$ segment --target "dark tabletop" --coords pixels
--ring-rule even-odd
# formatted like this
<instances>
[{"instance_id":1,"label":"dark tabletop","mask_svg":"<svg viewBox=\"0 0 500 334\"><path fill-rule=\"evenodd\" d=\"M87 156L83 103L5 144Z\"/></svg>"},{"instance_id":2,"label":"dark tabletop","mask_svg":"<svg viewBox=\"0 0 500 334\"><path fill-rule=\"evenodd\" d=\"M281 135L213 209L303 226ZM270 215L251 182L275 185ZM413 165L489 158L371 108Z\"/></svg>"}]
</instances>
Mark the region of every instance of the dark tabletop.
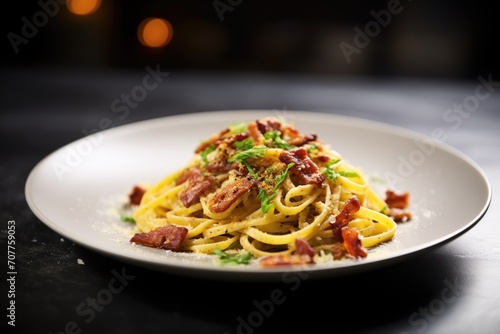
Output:
<instances>
[{"instance_id":1,"label":"dark tabletop","mask_svg":"<svg viewBox=\"0 0 500 334\"><path fill-rule=\"evenodd\" d=\"M394 78L337 78L249 73L205 73L169 71L151 64L150 68L164 72L161 82L121 120L111 110L112 102L141 83L148 69L129 70L11 69L3 70L0 95L0 126L1 148L0 177L2 280L1 286L2 332L33 333L331 333L497 333L500 327L500 202L494 192L500 185L500 84L488 72L471 81L453 81ZM84 136L86 130L94 129L104 117L112 119L114 126L170 115L220 110L235 110L257 109L315 111L354 116L394 124L429 136L436 127L442 127L448 135L446 142L472 158L486 173L493 189L491 206L482 220L467 233L441 247L399 263L353 275L291 282L230 282L158 272L109 258L65 239L42 223L28 207L24 193L26 178L33 167L44 157L60 147ZM446 119L448 109L478 100L467 115L453 122ZM15 253L8 253L8 234L15 225ZM15 255L16 275L10 275L7 267L9 255ZM8 324L14 318L7 315L15 315L15 327ZM488 90L476 90L481 83Z\"/></svg>"}]
</instances>

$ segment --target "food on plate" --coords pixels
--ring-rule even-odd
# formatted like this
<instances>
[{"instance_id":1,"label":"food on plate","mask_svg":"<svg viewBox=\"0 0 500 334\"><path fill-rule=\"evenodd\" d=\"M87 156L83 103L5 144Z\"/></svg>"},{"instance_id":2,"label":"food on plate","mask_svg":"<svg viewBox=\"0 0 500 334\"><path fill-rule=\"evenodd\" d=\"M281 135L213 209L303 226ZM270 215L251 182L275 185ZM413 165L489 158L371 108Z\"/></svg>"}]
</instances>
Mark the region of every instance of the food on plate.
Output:
<instances>
[{"instance_id":1,"label":"food on plate","mask_svg":"<svg viewBox=\"0 0 500 334\"><path fill-rule=\"evenodd\" d=\"M394 238L397 228L397 222L411 219L408 193L387 190L384 198L372 188L363 170L352 165L337 152L321 141L316 134L303 134L292 124L272 116L254 121L232 124L209 137L194 148L193 158L182 168L173 172L152 186L135 185L129 194L133 220L137 229L130 241L136 244L179 252L214 254L226 262L249 263L253 259L263 267L273 267L285 265L305 265L348 258L366 258L370 249Z\"/></svg>"}]
</instances>

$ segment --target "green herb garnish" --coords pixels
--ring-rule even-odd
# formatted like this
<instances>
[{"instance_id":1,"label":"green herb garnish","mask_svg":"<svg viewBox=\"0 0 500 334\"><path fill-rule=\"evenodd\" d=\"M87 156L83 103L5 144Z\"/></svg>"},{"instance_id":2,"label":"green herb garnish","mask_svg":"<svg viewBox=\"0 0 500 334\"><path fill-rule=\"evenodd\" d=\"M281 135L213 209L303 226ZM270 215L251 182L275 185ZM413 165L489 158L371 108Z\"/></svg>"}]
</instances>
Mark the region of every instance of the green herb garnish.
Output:
<instances>
[{"instance_id":1,"label":"green herb garnish","mask_svg":"<svg viewBox=\"0 0 500 334\"><path fill-rule=\"evenodd\" d=\"M326 168L323 174L331 180L334 182L338 175L345 177L359 177L359 174L355 172L337 171L334 170L330 168L333 164L334 165L340 161L340 159L336 159L338 160L333 160L329 161L326 165Z\"/></svg>"},{"instance_id":2,"label":"green herb garnish","mask_svg":"<svg viewBox=\"0 0 500 334\"><path fill-rule=\"evenodd\" d=\"M242 150L246 150L250 149L254 147L253 142L254 141L250 138L248 138L241 141L238 141L234 142L233 146L238 149Z\"/></svg>"},{"instance_id":3,"label":"green herb garnish","mask_svg":"<svg viewBox=\"0 0 500 334\"><path fill-rule=\"evenodd\" d=\"M331 161L325 165L327 168L325 169L324 174L326 177L333 181L335 181L338 175L345 177L351 178L352 177L359 177L359 174L355 172L337 171L334 170L329 168L329 164L330 165L334 164L340 160L335 161Z\"/></svg>"},{"instance_id":4,"label":"green herb garnish","mask_svg":"<svg viewBox=\"0 0 500 334\"><path fill-rule=\"evenodd\" d=\"M260 199L261 203L261 208L262 212L266 213L269 212L270 209L274 207L274 203L270 203L271 199L271 195L267 195L266 191L261 188L259 188L258 191L258 198Z\"/></svg>"},{"instance_id":5,"label":"green herb garnish","mask_svg":"<svg viewBox=\"0 0 500 334\"><path fill-rule=\"evenodd\" d=\"M246 163L246 159L253 158L262 157L266 154L267 150L267 147L261 146L255 146L251 148L240 152L228 159L228 162L239 162L243 164L248 170L251 175L255 178L258 176L254 170L251 167L247 161Z\"/></svg>"},{"instance_id":6,"label":"green herb garnish","mask_svg":"<svg viewBox=\"0 0 500 334\"><path fill-rule=\"evenodd\" d=\"M330 169L330 165L331 166L339 162L341 160L339 159L335 160L329 160L331 161L327 162L325 172L324 170L324 175L328 178L333 181L335 181L337 174L333 169Z\"/></svg>"},{"instance_id":7,"label":"green herb garnish","mask_svg":"<svg viewBox=\"0 0 500 334\"><path fill-rule=\"evenodd\" d=\"M326 167L328 168L333 165L334 165L339 162L341 161L341 159L337 159L335 160L331 160L327 162Z\"/></svg>"},{"instance_id":8,"label":"green herb garnish","mask_svg":"<svg viewBox=\"0 0 500 334\"><path fill-rule=\"evenodd\" d=\"M267 150L267 147L261 146L255 146L251 148L240 152L228 159L228 162L242 162L247 159L251 158L255 158L262 157L266 154Z\"/></svg>"},{"instance_id":9,"label":"green herb garnish","mask_svg":"<svg viewBox=\"0 0 500 334\"><path fill-rule=\"evenodd\" d=\"M214 248L213 253L219 257L219 259L220 263L224 265L227 264L234 265L245 264L249 264L251 259L252 259L252 255L249 253L245 253L238 255L230 255L223 251L219 249L215 249Z\"/></svg>"},{"instance_id":10,"label":"green herb garnish","mask_svg":"<svg viewBox=\"0 0 500 334\"><path fill-rule=\"evenodd\" d=\"M355 172L338 171L336 173L339 175L350 178L353 177L359 177L359 174Z\"/></svg>"},{"instance_id":11,"label":"green herb garnish","mask_svg":"<svg viewBox=\"0 0 500 334\"><path fill-rule=\"evenodd\" d=\"M285 140L282 138L280 132L276 131L268 131L264 134L264 138L268 140L272 140L274 146L278 148L283 148L281 149L289 150L297 147L295 146L290 144Z\"/></svg>"},{"instance_id":12,"label":"green herb garnish","mask_svg":"<svg viewBox=\"0 0 500 334\"><path fill-rule=\"evenodd\" d=\"M133 223L131 224L136 224L136 223L135 219L131 216L126 216L122 214L121 216L120 214L120 219L124 222Z\"/></svg>"},{"instance_id":13,"label":"green herb garnish","mask_svg":"<svg viewBox=\"0 0 500 334\"><path fill-rule=\"evenodd\" d=\"M203 166L204 166L209 163L208 162L207 158L208 154L209 154L215 150L216 146L214 144L210 144L205 150L200 153L201 158L203 162Z\"/></svg>"}]
</instances>

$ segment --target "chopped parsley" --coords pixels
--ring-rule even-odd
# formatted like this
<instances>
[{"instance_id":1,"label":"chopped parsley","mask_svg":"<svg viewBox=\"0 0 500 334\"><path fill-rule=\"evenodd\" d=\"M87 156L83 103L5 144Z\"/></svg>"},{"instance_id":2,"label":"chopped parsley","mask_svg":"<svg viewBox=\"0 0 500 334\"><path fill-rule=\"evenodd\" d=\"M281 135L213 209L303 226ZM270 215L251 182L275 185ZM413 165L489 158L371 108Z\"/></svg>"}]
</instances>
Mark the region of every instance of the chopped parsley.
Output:
<instances>
[{"instance_id":1,"label":"chopped parsley","mask_svg":"<svg viewBox=\"0 0 500 334\"><path fill-rule=\"evenodd\" d=\"M345 177L351 178L352 177L359 177L359 174L355 172L337 171L334 170L329 167L333 165L334 165L340 161L340 159L336 159L338 160L333 160L329 161L326 165L326 168L324 172L324 175L328 178L333 181L335 181L338 175Z\"/></svg>"},{"instance_id":2,"label":"chopped parsley","mask_svg":"<svg viewBox=\"0 0 500 334\"><path fill-rule=\"evenodd\" d=\"M215 150L216 146L214 144L210 144L204 151L203 150L200 154L204 166L209 163L208 162L207 158L208 154L209 154Z\"/></svg>"},{"instance_id":3,"label":"chopped parsley","mask_svg":"<svg viewBox=\"0 0 500 334\"><path fill-rule=\"evenodd\" d=\"M136 223L135 219L131 216L127 216L122 214L121 213L120 218L123 222L133 223L131 224L136 224Z\"/></svg>"},{"instance_id":4,"label":"chopped parsley","mask_svg":"<svg viewBox=\"0 0 500 334\"><path fill-rule=\"evenodd\" d=\"M338 171L336 173L339 175L350 178L355 177L359 177L359 174L355 172Z\"/></svg>"},{"instance_id":5,"label":"chopped parsley","mask_svg":"<svg viewBox=\"0 0 500 334\"><path fill-rule=\"evenodd\" d=\"M248 149L240 152L228 159L228 162L239 162L243 164L247 169L252 177L257 178L258 176L257 174L246 160L246 159L253 158L261 157L265 155L267 151L267 147L259 146L255 146L253 147Z\"/></svg>"},{"instance_id":6,"label":"chopped parsley","mask_svg":"<svg viewBox=\"0 0 500 334\"><path fill-rule=\"evenodd\" d=\"M341 159L337 159L335 160L331 160L327 162L326 167L329 168L330 168L330 166L334 165L339 162L341 161Z\"/></svg>"},{"instance_id":7,"label":"chopped parsley","mask_svg":"<svg viewBox=\"0 0 500 334\"><path fill-rule=\"evenodd\" d=\"M220 263L224 265L228 264L233 265L245 264L249 264L251 259L252 259L252 255L249 253L245 253L238 255L230 255L225 252L217 248L213 250L213 253L218 256Z\"/></svg>"},{"instance_id":8,"label":"chopped parsley","mask_svg":"<svg viewBox=\"0 0 500 334\"><path fill-rule=\"evenodd\" d=\"M251 158L255 158L262 157L265 155L267 151L267 147L261 146L255 146L253 147L248 149L240 152L228 159L228 162L242 162L247 159Z\"/></svg>"},{"instance_id":9,"label":"chopped parsley","mask_svg":"<svg viewBox=\"0 0 500 334\"><path fill-rule=\"evenodd\" d=\"M254 145L253 144L253 140L250 138L248 138L241 141L235 141L233 145L236 149L245 150L251 149Z\"/></svg>"},{"instance_id":10,"label":"chopped parsley","mask_svg":"<svg viewBox=\"0 0 500 334\"><path fill-rule=\"evenodd\" d=\"M333 169L330 169L330 165L331 166L339 162L341 160L339 159L335 160L329 160L331 161L327 162L325 172L324 170L324 175L328 178L333 181L335 181L337 174Z\"/></svg>"},{"instance_id":11,"label":"chopped parsley","mask_svg":"<svg viewBox=\"0 0 500 334\"><path fill-rule=\"evenodd\" d=\"M264 134L264 138L267 140L271 140L274 146L278 148L283 148L281 149L289 150L297 147L295 146L290 144L285 140L281 137L281 135L279 131L268 131Z\"/></svg>"}]
</instances>

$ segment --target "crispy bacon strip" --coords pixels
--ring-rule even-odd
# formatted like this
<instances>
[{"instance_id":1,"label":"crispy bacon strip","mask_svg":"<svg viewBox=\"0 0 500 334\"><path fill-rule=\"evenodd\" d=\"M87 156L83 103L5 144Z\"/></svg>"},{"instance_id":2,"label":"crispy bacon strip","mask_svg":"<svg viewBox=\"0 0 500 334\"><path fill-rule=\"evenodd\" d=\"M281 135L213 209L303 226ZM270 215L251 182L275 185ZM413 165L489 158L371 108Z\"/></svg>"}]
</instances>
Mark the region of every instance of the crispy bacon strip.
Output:
<instances>
[{"instance_id":1,"label":"crispy bacon strip","mask_svg":"<svg viewBox=\"0 0 500 334\"><path fill-rule=\"evenodd\" d=\"M302 134L297 137L289 140L288 143L295 146L302 146L308 143L309 142L318 140L317 139L317 135L315 134L310 134L302 135Z\"/></svg>"},{"instance_id":2,"label":"crispy bacon strip","mask_svg":"<svg viewBox=\"0 0 500 334\"><path fill-rule=\"evenodd\" d=\"M347 225L352 218L352 215L359 211L361 205L357 197L353 196L348 200L344 203L344 205L339 213L336 217L335 222L342 225L343 226L347 226Z\"/></svg>"},{"instance_id":3,"label":"crispy bacon strip","mask_svg":"<svg viewBox=\"0 0 500 334\"><path fill-rule=\"evenodd\" d=\"M302 146L308 143L309 142L318 140L317 139L317 135L315 134L301 134L299 130L290 125L287 125L282 128L282 131L283 137L289 137L288 143L295 146Z\"/></svg>"},{"instance_id":4,"label":"crispy bacon strip","mask_svg":"<svg viewBox=\"0 0 500 334\"><path fill-rule=\"evenodd\" d=\"M343 258L347 253L347 251L343 243L336 243L332 245L331 249L331 253L334 259L338 260Z\"/></svg>"},{"instance_id":5,"label":"crispy bacon strip","mask_svg":"<svg viewBox=\"0 0 500 334\"><path fill-rule=\"evenodd\" d=\"M314 259L315 251L305 239L300 238L295 240L296 251L294 254L284 255L272 255L262 258L259 263L261 267L271 267L291 265L295 265L310 264L314 263Z\"/></svg>"},{"instance_id":6,"label":"crispy bacon strip","mask_svg":"<svg viewBox=\"0 0 500 334\"><path fill-rule=\"evenodd\" d=\"M396 193L396 192L392 190L388 190L385 192L386 196L385 200L389 207L392 208L405 209L409 204L409 194L408 192L400 193Z\"/></svg>"},{"instance_id":7,"label":"crispy bacon strip","mask_svg":"<svg viewBox=\"0 0 500 334\"><path fill-rule=\"evenodd\" d=\"M225 160L219 159L208 163L205 167L205 169L211 173L217 174L222 173L226 173L232 170L236 170L241 173L245 171L247 169L245 168L240 168L241 166L237 162L229 163Z\"/></svg>"},{"instance_id":8,"label":"crispy bacon strip","mask_svg":"<svg viewBox=\"0 0 500 334\"><path fill-rule=\"evenodd\" d=\"M289 125L285 125L282 130L283 136L286 136L292 139L300 138L302 136L299 130L294 127L295 126Z\"/></svg>"},{"instance_id":9,"label":"crispy bacon strip","mask_svg":"<svg viewBox=\"0 0 500 334\"><path fill-rule=\"evenodd\" d=\"M263 141L264 140L264 136L263 135L260 131L258 127L256 122L249 122L247 128L248 126L248 131L251 138L257 143L259 143Z\"/></svg>"},{"instance_id":10,"label":"crispy bacon strip","mask_svg":"<svg viewBox=\"0 0 500 334\"><path fill-rule=\"evenodd\" d=\"M392 190L386 190L386 196L385 200L389 207L390 211L389 216L397 222L401 222L411 220L412 216L412 213L406 209L409 204L409 192L397 193Z\"/></svg>"},{"instance_id":11,"label":"crispy bacon strip","mask_svg":"<svg viewBox=\"0 0 500 334\"><path fill-rule=\"evenodd\" d=\"M189 168L184 170L178 177L175 181L175 185L179 185L185 182L189 179L190 176L193 172L194 166L193 168Z\"/></svg>"},{"instance_id":12,"label":"crispy bacon strip","mask_svg":"<svg viewBox=\"0 0 500 334\"><path fill-rule=\"evenodd\" d=\"M199 201L200 196L208 189L210 188L214 181L213 175L207 173L203 173L200 169L196 167L192 167L186 171L186 175L182 175L178 178L187 182L187 186L179 193L179 198L185 207L189 207L193 204Z\"/></svg>"},{"instance_id":13,"label":"crispy bacon strip","mask_svg":"<svg viewBox=\"0 0 500 334\"><path fill-rule=\"evenodd\" d=\"M213 143L217 146L223 143L227 144L228 146L232 146L235 142L244 140L245 139L249 137L249 133L247 132L242 132L238 133L226 138L221 138L214 142L216 143Z\"/></svg>"},{"instance_id":14,"label":"crispy bacon strip","mask_svg":"<svg viewBox=\"0 0 500 334\"><path fill-rule=\"evenodd\" d=\"M359 200L354 196L347 200L344 204L340 212L334 218L334 220L330 221L331 226L333 233L335 239L341 242L343 241L342 233L342 229L347 227L348 223L352 219L352 215L359 211L361 206Z\"/></svg>"},{"instance_id":15,"label":"crispy bacon strip","mask_svg":"<svg viewBox=\"0 0 500 334\"><path fill-rule=\"evenodd\" d=\"M139 205L146 190L138 186L134 186L130 193L129 194L129 203L133 205Z\"/></svg>"},{"instance_id":16,"label":"crispy bacon strip","mask_svg":"<svg viewBox=\"0 0 500 334\"><path fill-rule=\"evenodd\" d=\"M329 157L325 155L320 155L322 156L317 156L316 159L321 162L326 163L331 160L330 157Z\"/></svg>"},{"instance_id":17,"label":"crispy bacon strip","mask_svg":"<svg viewBox=\"0 0 500 334\"><path fill-rule=\"evenodd\" d=\"M303 255L308 255L312 257L315 255L315 251L305 239L298 238L295 242L296 250L297 253Z\"/></svg>"},{"instance_id":18,"label":"crispy bacon strip","mask_svg":"<svg viewBox=\"0 0 500 334\"><path fill-rule=\"evenodd\" d=\"M282 126L282 122L277 119L273 117L269 117L261 119L260 119L256 121L256 124L259 130L262 134L264 134L269 131L280 131L281 133Z\"/></svg>"},{"instance_id":19,"label":"crispy bacon strip","mask_svg":"<svg viewBox=\"0 0 500 334\"><path fill-rule=\"evenodd\" d=\"M412 213L409 211L405 209L394 208L390 208L390 211L389 216L396 222L404 222L412 219Z\"/></svg>"},{"instance_id":20,"label":"crispy bacon strip","mask_svg":"<svg viewBox=\"0 0 500 334\"><path fill-rule=\"evenodd\" d=\"M251 178L243 177L234 181L223 186L217 194L209 201L208 206L210 210L215 213L225 212L234 202L256 185L256 181Z\"/></svg>"},{"instance_id":21,"label":"crispy bacon strip","mask_svg":"<svg viewBox=\"0 0 500 334\"><path fill-rule=\"evenodd\" d=\"M173 225L168 225L159 227L149 232L143 233L137 233L130 239L130 243L131 242L150 247L163 249L175 251L179 251L186 236L188 229L184 227L181 227Z\"/></svg>"},{"instance_id":22,"label":"crispy bacon strip","mask_svg":"<svg viewBox=\"0 0 500 334\"><path fill-rule=\"evenodd\" d=\"M359 210L361 205L357 197L353 196L347 201L346 201L339 214L335 215L335 220L330 222L333 233L335 239L342 243L347 253L357 258L360 257L366 257L367 255L366 251L362 247L358 232L356 229L348 227L349 221L352 220L352 216ZM338 256L341 256L340 248L336 248L335 251L339 253Z\"/></svg>"},{"instance_id":23,"label":"crispy bacon strip","mask_svg":"<svg viewBox=\"0 0 500 334\"><path fill-rule=\"evenodd\" d=\"M304 183L309 184L314 184L322 186L325 180L324 176L320 173L318 166L308 157L306 149L302 148L298 148L291 150L287 151L283 150L280 154L279 159L282 162L286 164L293 162L294 166L290 170L293 174L299 177Z\"/></svg>"},{"instance_id":24,"label":"crispy bacon strip","mask_svg":"<svg viewBox=\"0 0 500 334\"><path fill-rule=\"evenodd\" d=\"M270 267L285 266L296 265L313 264L314 262L312 257L306 254L291 254L287 255L273 255L267 256L263 258L258 262L261 267Z\"/></svg>"},{"instance_id":25,"label":"crispy bacon strip","mask_svg":"<svg viewBox=\"0 0 500 334\"><path fill-rule=\"evenodd\" d=\"M367 253L362 246L361 241L359 237L358 232L355 228L346 227L342 229L343 244L349 254L357 258L360 257L367 257Z\"/></svg>"},{"instance_id":26,"label":"crispy bacon strip","mask_svg":"<svg viewBox=\"0 0 500 334\"><path fill-rule=\"evenodd\" d=\"M203 151L209 146L216 143L217 141L222 139L226 134L230 132L230 128L226 128L218 133L214 134L209 138L198 145L195 150L195 153L199 153Z\"/></svg>"}]
</instances>

